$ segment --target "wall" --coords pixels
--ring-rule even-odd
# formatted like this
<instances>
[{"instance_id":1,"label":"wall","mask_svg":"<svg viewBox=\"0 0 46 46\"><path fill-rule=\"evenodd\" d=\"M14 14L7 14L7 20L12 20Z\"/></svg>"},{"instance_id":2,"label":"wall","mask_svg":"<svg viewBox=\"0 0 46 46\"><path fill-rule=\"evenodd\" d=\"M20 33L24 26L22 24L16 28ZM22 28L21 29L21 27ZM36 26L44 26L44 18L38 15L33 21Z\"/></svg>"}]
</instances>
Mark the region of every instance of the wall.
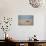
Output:
<instances>
[{"instance_id":1,"label":"wall","mask_svg":"<svg viewBox=\"0 0 46 46\"><path fill-rule=\"evenodd\" d=\"M45 21L44 26L45 26L44 29L44 39L46 39L46 15L44 21Z\"/></svg>"},{"instance_id":2,"label":"wall","mask_svg":"<svg viewBox=\"0 0 46 46\"><path fill-rule=\"evenodd\" d=\"M14 37L14 40L16 38L18 40L26 40L30 38L28 37L32 37L35 33L36 34L38 39L40 40L44 40L45 39L44 34L45 36L44 32L45 33L44 29L45 30L44 26L45 28L45 23L44 19L45 21L45 16L43 15L46 15L45 11L46 13L46 8L42 7L44 8L32 8L29 4L28 0L0 0L0 16L3 17L4 16L9 17L13 17L13 20L12 25L10 31L7 32L11 35L13 35L10 37ZM18 23L18 15L33 15L34 17L34 25L32 26L19 26ZM0 39L2 39L2 36L0 36ZM1 32L2 32L2 31L1 30Z\"/></svg>"}]
</instances>

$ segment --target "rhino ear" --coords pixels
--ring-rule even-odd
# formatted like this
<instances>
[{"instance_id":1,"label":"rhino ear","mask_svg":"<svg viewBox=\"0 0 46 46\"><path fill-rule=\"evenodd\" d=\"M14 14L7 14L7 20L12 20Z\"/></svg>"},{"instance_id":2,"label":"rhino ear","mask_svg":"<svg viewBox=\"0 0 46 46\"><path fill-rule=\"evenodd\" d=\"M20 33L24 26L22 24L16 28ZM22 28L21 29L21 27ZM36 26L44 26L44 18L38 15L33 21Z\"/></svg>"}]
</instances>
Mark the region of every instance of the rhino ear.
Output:
<instances>
[{"instance_id":1,"label":"rhino ear","mask_svg":"<svg viewBox=\"0 0 46 46\"><path fill-rule=\"evenodd\" d=\"M37 8L40 6L43 0L29 0L29 3L32 7Z\"/></svg>"}]
</instances>

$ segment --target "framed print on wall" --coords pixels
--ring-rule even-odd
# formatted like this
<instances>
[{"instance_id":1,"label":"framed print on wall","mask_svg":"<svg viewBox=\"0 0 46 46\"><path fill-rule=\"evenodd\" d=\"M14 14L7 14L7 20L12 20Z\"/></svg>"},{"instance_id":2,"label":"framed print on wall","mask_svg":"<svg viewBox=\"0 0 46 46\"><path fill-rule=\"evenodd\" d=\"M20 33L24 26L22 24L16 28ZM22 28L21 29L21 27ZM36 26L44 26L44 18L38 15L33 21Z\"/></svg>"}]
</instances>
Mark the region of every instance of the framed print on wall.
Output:
<instances>
[{"instance_id":1,"label":"framed print on wall","mask_svg":"<svg viewBox=\"0 0 46 46\"><path fill-rule=\"evenodd\" d=\"M18 25L33 25L33 16L31 15L19 15L18 18Z\"/></svg>"}]
</instances>

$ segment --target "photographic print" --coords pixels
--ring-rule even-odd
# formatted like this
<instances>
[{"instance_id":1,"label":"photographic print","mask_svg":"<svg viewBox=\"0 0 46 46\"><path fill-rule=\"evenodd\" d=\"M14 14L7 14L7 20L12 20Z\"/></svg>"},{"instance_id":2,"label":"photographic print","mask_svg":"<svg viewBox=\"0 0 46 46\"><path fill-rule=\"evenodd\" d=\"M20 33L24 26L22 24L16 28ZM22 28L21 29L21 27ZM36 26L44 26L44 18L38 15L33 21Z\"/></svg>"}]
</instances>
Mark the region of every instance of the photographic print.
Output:
<instances>
[{"instance_id":1,"label":"photographic print","mask_svg":"<svg viewBox=\"0 0 46 46\"><path fill-rule=\"evenodd\" d=\"M33 25L33 16L31 15L19 15L18 18L18 25Z\"/></svg>"}]
</instances>

